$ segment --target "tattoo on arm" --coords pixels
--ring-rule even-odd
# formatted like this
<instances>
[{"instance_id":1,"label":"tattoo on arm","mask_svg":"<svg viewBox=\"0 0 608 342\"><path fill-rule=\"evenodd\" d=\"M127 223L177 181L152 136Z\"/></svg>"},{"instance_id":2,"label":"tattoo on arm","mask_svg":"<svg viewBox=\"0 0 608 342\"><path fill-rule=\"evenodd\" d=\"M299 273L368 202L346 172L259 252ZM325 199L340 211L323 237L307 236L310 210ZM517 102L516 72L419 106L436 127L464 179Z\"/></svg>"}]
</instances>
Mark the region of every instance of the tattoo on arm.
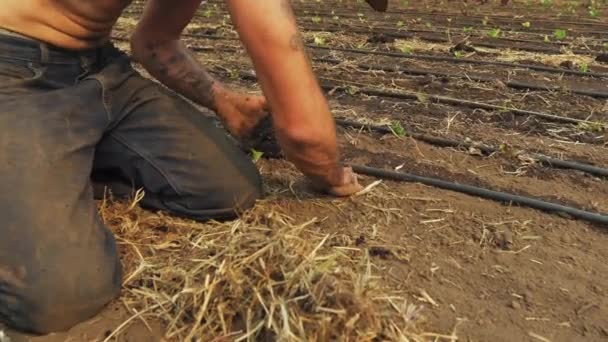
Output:
<instances>
[{"instance_id":1,"label":"tattoo on arm","mask_svg":"<svg viewBox=\"0 0 608 342\"><path fill-rule=\"evenodd\" d=\"M212 110L216 110L215 96L213 87L215 82L213 78L196 60L186 49L164 49L160 46L150 44L146 46L144 62L151 72L155 72L160 81L170 87L180 92L185 96L198 103ZM159 56L164 53L166 56Z\"/></svg>"}]
</instances>

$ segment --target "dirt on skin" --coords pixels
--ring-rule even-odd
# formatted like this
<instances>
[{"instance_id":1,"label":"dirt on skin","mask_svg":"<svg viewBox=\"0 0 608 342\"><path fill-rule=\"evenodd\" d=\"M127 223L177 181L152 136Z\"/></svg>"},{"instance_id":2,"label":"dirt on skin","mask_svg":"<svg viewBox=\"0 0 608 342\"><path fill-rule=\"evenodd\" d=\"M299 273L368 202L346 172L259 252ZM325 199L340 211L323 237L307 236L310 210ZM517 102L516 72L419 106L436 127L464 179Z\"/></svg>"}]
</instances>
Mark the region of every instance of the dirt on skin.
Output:
<instances>
[{"instance_id":1,"label":"dirt on skin","mask_svg":"<svg viewBox=\"0 0 608 342\"><path fill-rule=\"evenodd\" d=\"M314 229L334 236L336 246L368 251L375 263L374 273L393 289L406 294L409 301L424 308L416 324L421 330L436 332L428 340L450 341L454 335L461 341L608 341L608 228L562 216L504 204L412 183L382 182L365 195L339 200L312 193L290 163L276 159L263 159L257 162L270 191L267 205L304 223L314 217L321 219ZM438 147L403 136L383 135L362 130L339 128L340 145L346 162L414 173L508 192L529 195L591 211L608 213L608 180L577 171L550 168L515 155L522 150L608 167L604 128L548 122L538 118L416 101L370 97L354 92L334 91L328 95L335 115L373 124L392 124L398 120L406 130L459 140L469 140L503 147L500 153L485 157L473 151ZM388 14L376 14L356 3L301 1L295 3L299 17L312 27L316 11L330 13L334 9L349 13L355 18L339 20L342 26L376 25L413 28L442 31L438 26L450 23L452 28L500 27L512 37L542 40L557 28L571 29L572 37L599 38L595 32L608 32L608 24L588 15L588 10L559 2L547 9L535 3L532 11L523 0L502 7L498 2L481 5L471 1L465 7L409 2L406 8L390 6ZM421 92L489 103L505 103L521 109L538 110L580 118L592 117L605 123L608 112L607 100L572 94L508 89L498 82L475 82L462 77L443 80L403 74L377 73L313 63L320 78L363 83L382 88ZM119 298L100 315L66 333L43 337L13 337L13 342L103 341L120 327L112 341L161 341L166 323L151 319L126 321L135 314ZM445 62L409 61L396 58L333 53L332 58L347 58L357 63L388 63L462 75L471 74L549 84L577 85L606 91L606 80L492 66L469 66ZM228 56L219 51L200 52L200 60L225 70L251 70L250 64L242 53ZM235 34L223 23L222 3L208 16L203 6L196 22L229 37ZM343 36L329 35L325 44L355 47L367 37L346 31ZM219 72L217 76L234 85L255 90L254 83ZM239 48L238 42L194 40L199 44ZM498 54L478 55L473 58L491 60L511 53L502 49ZM127 36L131 27L123 22L115 34ZM431 45L422 44L419 53L436 53ZM136 19L141 2L130 7ZM588 68L602 71L601 65L591 62ZM362 184L371 184L375 179L362 177ZM380 42L387 45L394 50L396 42ZM133 266L127 257L125 267Z\"/></svg>"}]
</instances>

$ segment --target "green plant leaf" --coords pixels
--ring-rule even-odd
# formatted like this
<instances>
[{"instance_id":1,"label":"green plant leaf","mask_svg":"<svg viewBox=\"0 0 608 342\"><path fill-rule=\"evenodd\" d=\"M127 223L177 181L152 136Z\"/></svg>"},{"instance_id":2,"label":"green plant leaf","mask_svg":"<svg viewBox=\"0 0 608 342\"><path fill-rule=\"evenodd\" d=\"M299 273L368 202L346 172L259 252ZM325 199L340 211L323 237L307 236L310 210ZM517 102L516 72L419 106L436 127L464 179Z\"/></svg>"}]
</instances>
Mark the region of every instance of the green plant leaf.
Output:
<instances>
[{"instance_id":1,"label":"green plant leaf","mask_svg":"<svg viewBox=\"0 0 608 342\"><path fill-rule=\"evenodd\" d=\"M263 152L255 150L256 149L251 149L252 156L252 160L255 164L256 163L261 159L264 154Z\"/></svg>"},{"instance_id":2,"label":"green plant leaf","mask_svg":"<svg viewBox=\"0 0 608 342\"><path fill-rule=\"evenodd\" d=\"M531 23L528 21L523 23L522 22L522 26L526 28L530 28L531 27Z\"/></svg>"},{"instance_id":3,"label":"green plant leaf","mask_svg":"<svg viewBox=\"0 0 608 342\"><path fill-rule=\"evenodd\" d=\"M488 36L494 38L498 38L501 34L501 29L499 28L493 28L488 32Z\"/></svg>"},{"instance_id":4,"label":"green plant leaf","mask_svg":"<svg viewBox=\"0 0 608 342\"><path fill-rule=\"evenodd\" d=\"M556 39L561 40L565 39L567 37L567 33L566 30L562 29L556 29L553 34L553 35Z\"/></svg>"},{"instance_id":5,"label":"green plant leaf","mask_svg":"<svg viewBox=\"0 0 608 342\"><path fill-rule=\"evenodd\" d=\"M409 55L413 53L413 49L409 46L407 45L403 45L400 47L400 51L405 54L407 54Z\"/></svg>"},{"instance_id":6,"label":"green plant leaf","mask_svg":"<svg viewBox=\"0 0 608 342\"><path fill-rule=\"evenodd\" d=\"M406 135L406 132L401 123L402 122L397 121L393 121L395 122L392 122L390 128L394 135L401 137Z\"/></svg>"}]
</instances>

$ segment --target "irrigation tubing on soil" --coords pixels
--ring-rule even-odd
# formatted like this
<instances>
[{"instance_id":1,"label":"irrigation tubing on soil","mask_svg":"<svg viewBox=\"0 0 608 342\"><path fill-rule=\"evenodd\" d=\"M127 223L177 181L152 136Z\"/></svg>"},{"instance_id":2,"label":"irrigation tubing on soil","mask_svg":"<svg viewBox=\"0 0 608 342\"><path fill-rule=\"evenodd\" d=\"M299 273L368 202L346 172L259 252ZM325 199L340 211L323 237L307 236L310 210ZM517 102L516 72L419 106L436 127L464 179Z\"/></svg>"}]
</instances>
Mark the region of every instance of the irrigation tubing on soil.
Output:
<instances>
[{"instance_id":1,"label":"irrigation tubing on soil","mask_svg":"<svg viewBox=\"0 0 608 342\"><path fill-rule=\"evenodd\" d=\"M590 121L556 115L552 114L494 105L472 101L421 93L397 91L390 91L364 87L357 88L358 93L374 96L412 100L424 103L426 101L443 104L495 111L501 111L507 113L511 113L515 115L525 115L538 117L547 121L573 124L594 123ZM336 85L327 83L321 83L321 88L327 91L332 91L338 89L347 90L347 86L343 84ZM240 72L240 78L257 81L257 77L249 72ZM595 122L603 127L605 127L605 123ZM327 81L327 80L321 77L318 79ZM331 82L336 82L333 80L328 80Z\"/></svg>"},{"instance_id":2,"label":"irrigation tubing on soil","mask_svg":"<svg viewBox=\"0 0 608 342\"><path fill-rule=\"evenodd\" d=\"M392 52L345 48L331 47L327 47L312 45L307 45L308 48L321 50L336 51L359 54L378 55L390 57L394 57L408 59L414 59L465 64L491 65L518 68L522 68L532 70L552 73L601 78L608 78L608 73L587 72L549 67L536 65L488 61L465 58L445 57L441 56L425 55L411 54Z\"/></svg>"},{"instance_id":3,"label":"irrigation tubing on soil","mask_svg":"<svg viewBox=\"0 0 608 342\"><path fill-rule=\"evenodd\" d=\"M340 32L345 31L349 33L362 34L383 34L386 36L399 39L404 39L417 38L424 41L439 43L451 43L450 39L436 36L415 34L415 31L407 32L400 32L384 28L379 28L363 29L359 27L333 27L321 26L317 27L311 26L301 26L305 31L322 32ZM486 37L473 37L469 40L474 48L475 46L496 49L510 49L515 50L549 54L560 54L563 52L559 48L523 46L511 45L488 42L484 41ZM596 55L602 52L602 50L587 50L573 49L571 52L578 55ZM498 42L502 38L493 38ZM536 44L542 44L539 40Z\"/></svg>"},{"instance_id":4,"label":"irrigation tubing on soil","mask_svg":"<svg viewBox=\"0 0 608 342\"><path fill-rule=\"evenodd\" d=\"M593 165L571 161L563 160L536 153L531 153L522 151L522 155L538 161L547 166L564 169L571 169L602 177L608 177L608 169L599 167ZM495 147L487 145L460 141L405 131L405 135L424 142L437 146L444 147L466 148L468 149L473 148L478 150L487 155L500 151ZM345 119L336 118L336 124L342 127L348 127L356 129L366 129L378 132L384 134L389 134L394 133L389 127L365 124Z\"/></svg>"},{"instance_id":5,"label":"irrigation tubing on soil","mask_svg":"<svg viewBox=\"0 0 608 342\"><path fill-rule=\"evenodd\" d=\"M408 59L426 60L430 61L447 62L458 64L467 64L490 65L514 68L522 68L537 71L560 74L602 78L608 78L608 73L587 72L549 67L545 66L525 64L479 60L464 58L449 57L428 55L410 54L403 53L368 50L347 48L331 47L327 47L308 44L305 46L311 49L342 52L358 54L375 55ZM214 40L221 40L234 41L239 39L235 37L227 37L215 35L193 33L191 34L184 34L185 37L200 38Z\"/></svg>"},{"instance_id":6,"label":"irrigation tubing on soil","mask_svg":"<svg viewBox=\"0 0 608 342\"><path fill-rule=\"evenodd\" d=\"M479 82L493 82L500 79L493 77L489 77L470 75L462 75L446 72L439 72L428 70L419 69L403 68L398 65L392 65L360 64L356 64L357 68L368 70L375 70L389 72L401 73L420 76L425 75L431 75L441 77L459 78ZM508 87L515 89L520 89L546 91L562 91L580 95L601 98L608 98L608 92L597 91L571 88L566 88L558 86L549 86L510 80L502 82ZM313 58L313 61L332 64L338 64L342 61L328 58Z\"/></svg>"},{"instance_id":7,"label":"irrigation tubing on soil","mask_svg":"<svg viewBox=\"0 0 608 342\"><path fill-rule=\"evenodd\" d=\"M359 174L398 181L416 182L439 188L458 192L470 195L505 203L516 204L552 213L564 213L583 220L604 225L608 225L608 216L601 214L586 211L562 205L544 201L539 199L506 193L468 185L456 183L434 178L420 176L406 173L375 168L359 165L351 165L353 171Z\"/></svg>"},{"instance_id":8,"label":"irrigation tubing on soil","mask_svg":"<svg viewBox=\"0 0 608 342\"><path fill-rule=\"evenodd\" d=\"M552 114L493 105L485 103L427 94L410 92L381 90L377 89L364 87L362 88L357 88L357 92L367 95L411 100L422 102L426 101L443 104L495 111L501 111L518 115L527 115L542 118L546 121L575 124L590 123L590 121L567 117ZM345 89L344 85L333 86L328 84L322 84L322 88L326 90ZM603 123L598 123L603 126Z\"/></svg>"}]
</instances>

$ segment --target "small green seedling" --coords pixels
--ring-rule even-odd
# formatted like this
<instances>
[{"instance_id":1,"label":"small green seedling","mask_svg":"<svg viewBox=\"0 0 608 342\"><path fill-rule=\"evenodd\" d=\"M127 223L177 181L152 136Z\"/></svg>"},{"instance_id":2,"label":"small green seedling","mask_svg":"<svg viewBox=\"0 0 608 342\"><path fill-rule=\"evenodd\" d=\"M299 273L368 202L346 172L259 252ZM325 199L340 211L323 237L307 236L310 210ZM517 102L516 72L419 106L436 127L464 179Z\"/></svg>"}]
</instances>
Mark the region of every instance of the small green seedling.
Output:
<instances>
[{"instance_id":1,"label":"small green seedling","mask_svg":"<svg viewBox=\"0 0 608 342\"><path fill-rule=\"evenodd\" d=\"M337 21L341 18L338 16L334 16L333 15L332 20Z\"/></svg>"},{"instance_id":2,"label":"small green seedling","mask_svg":"<svg viewBox=\"0 0 608 342\"><path fill-rule=\"evenodd\" d=\"M589 12L588 12L591 17L598 17L600 14L598 9L594 7L591 6L587 9L589 9Z\"/></svg>"},{"instance_id":3,"label":"small green seedling","mask_svg":"<svg viewBox=\"0 0 608 342\"><path fill-rule=\"evenodd\" d=\"M469 27L471 26L467 27L464 27L463 30L464 33L469 33L473 32L473 27Z\"/></svg>"},{"instance_id":4,"label":"small green seedling","mask_svg":"<svg viewBox=\"0 0 608 342\"><path fill-rule=\"evenodd\" d=\"M553 34L553 35L556 39L561 40L565 39L567 37L567 33L566 30L562 29L556 29Z\"/></svg>"},{"instance_id":5,"label":"small green seedling","mask_svg":"<svg viewBox=\"0 0 608 342\"><path fill-rule=\"evenodd\" d=\"M522 26L526 28L530 28L531 27L531 23L528 21L523 23L522 22Z\"/></svg>"},{"instance_id":6,"label":"small green seedling","mask_svg":"<svg viewBox=\"0 0 608 342\"><path fill-rule=\"evenodd\" d=\"M500 28L493 28L488 32L488 36L492 38L497 38L501 35L501 31Z\"/></svg>"},{"instance_id":7,"label":"small green seedling","mask_svg":"<svg viewBox=\"0 0 608 342\"><path fill-rule=\"evenodd\" d=\"M545 35L544 38L544 42L548 43L552 42L551 41L548 35Z\"/></svg>"},{"instance_id":8,"label":"small green seedling","mask_svg":"<svg viewBox=\"0 0 608 342\"><path fill-rule=\"evenodd\" d=\"M391 123L390 128L394 135L400 137L402 137L406 135L406 132L404 128L401 123L402 122L396 121L395 121Z\"/></svg>"},{"instance_id":9,"label":"small green seedling","mask_svg":"<svg viewBox=\"0 0 608 342\"><path fill-rule=\"evenodd\" d=\"M322 19L320 18L322 17L316 16L315 16L311 18L311 21L316 24L320 23Z\"/></svg>"},{"instance_id":10,"label":"small green seedling","mask_svg":"<svg viewBox=\"0 0 608 342\"><path fill-rule=\"evenodd\" d=\"M608 50L608 43L604 43L603 46L603 48Z\"/></svg>"},{"instance_id":11,"label":"small green seedling","mask_svg":"<svg viewBox=\"0 0 608 342\"><path fill-rule=\"evenodd\" d=\"M255 164L256 163L261 159L264 154L263 152L255 150L256 149L251 149L252 156L252 160Z\"/></svg>"},{"instance_id":12,"label":"small green seedling","mask_svg":"<svg viewBox=\"0 0 608 342\"><path fill-rule=\"evenodd\" d=\"M579 71L586 73L589 72L589 68L588 64L583 62L579 66Z\"/></svg>"},{"instance_id":13,"label":"small green seedling","mask_svg":"<svg viewBox=\"0 0 608 342\"><path fill-rule=\"evenodd\" d=\"M236 80L240 78L240 73L238 69L230 69L228 70L229 76L229 78L233 80Z\"/></svg>"},{"instance_id":14,"label":"small green seedling","mask_svg":"<svg viewBox=\"0 0 608 342\"><path fill-rule=\"evenodd\" d=\"M426 22L425 26L428 28L432 28L433 26L431 22Z\"/></svg>"},{"instance_id":15,"label":"small green seedling","mask_svg":"<svg viewBox=\"0 0 608 342\"><path fill-rule=\"evenodd\" d=\"M404 45L400 47L400 51L405 54L410 55L414 52L413 51L412 47L405 45Z\"/></svg>"},{"instance_id":16,"label":"small green seedling","mask_svg":"<svg viewBox=\"0 0 608 342\"><path fill-rule=\"evenodd\" d=\"M398 21L396 24L397 27L403 27L405 25L403 21Z\"/></svg>"},{"instance_id":17,"label":"small green seedling","mask_svg":"<svg viewBox=\"0 0 608 342\"><path fill-rule=\"evenodd\" d=\"M599 122L582 122L578 124L578 126L579 130L588 132L593 133L600 133L604 132L606 127L603 123Z\"/></svg>"},{"instance_id":18,"label":"small green seedling","mask_svg":"<svg viewBox=\"0 0 608 342\"><path fill-rule=\"evenodd\" d=\"M464 55L462 51L455 51L454 54L455 58L459 58L459 59L464 57Z\"/></svg>"},{"instance_id":19,"label":"small green seedling","mask_svg":"<svg viewBox=\"0 0 608 342\"><path fill-rule=\"evenodd\" d=\"M203 13L203 16L207 18L208 18L212 17L213 13L213 8L209 7L211 8L206 9Z\"/></svg>"},{"instance_id":20,"label":"small green seedling","mask_svg":"<svg viewBox=\"0 0 608 342\"><path fill-rule=\"evenodd\" d=\"M346 93L352 96L356 95L359 91L357 87L350 85L346 87Z\"/></svg>"},{"instance_id":21,"label":"small green seedling","mask_svg":"<svg viewBox=\"0 0 608 342\"><path fill-rule=\"evenodd\" d=\"M314 45L319 46L324 46L326 42L324 37L317 35L315 35L314 38Z\"/></svg>"}]
</instances>

